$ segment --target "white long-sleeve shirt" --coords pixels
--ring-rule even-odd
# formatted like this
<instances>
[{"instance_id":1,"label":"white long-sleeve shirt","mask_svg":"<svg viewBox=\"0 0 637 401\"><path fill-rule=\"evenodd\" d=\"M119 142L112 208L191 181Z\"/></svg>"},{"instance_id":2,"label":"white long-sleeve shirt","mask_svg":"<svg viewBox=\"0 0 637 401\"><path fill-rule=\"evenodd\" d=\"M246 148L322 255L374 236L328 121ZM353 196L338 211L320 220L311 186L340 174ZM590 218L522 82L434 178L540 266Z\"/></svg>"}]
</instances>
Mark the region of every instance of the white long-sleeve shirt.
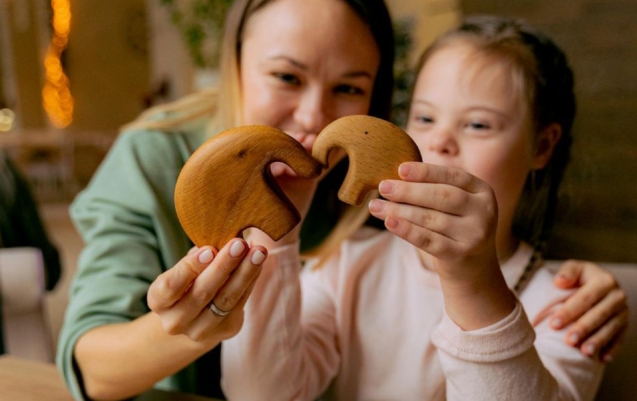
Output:
<instances>
[{"instance_id":1,"label":"white long-sleeve shirt","mask_svg":"<svg viewBox=\"0 0 637 401\"><path fill-rule=\"evenodd\" d=\"M390 233L363 230L353 239L345 242L336 256L319 269L305 268L299 278L300 263L297 246L287 246L271 252L246 307L244 326L237 336L225 342L222 348L222 386L229 400L402 400L592 400L602 376L602 365L564 343L565 330L556 331L549 328L546 315L570 293L554 287L551 263L545 263L529 280L515 308L509 316L491 326L472 331L463 331L445 313L438 275L424 268L414 247ZM501 268L509 287L514 286L530 260L532 249L524 243Z\"/></svg>"}]
</instances>

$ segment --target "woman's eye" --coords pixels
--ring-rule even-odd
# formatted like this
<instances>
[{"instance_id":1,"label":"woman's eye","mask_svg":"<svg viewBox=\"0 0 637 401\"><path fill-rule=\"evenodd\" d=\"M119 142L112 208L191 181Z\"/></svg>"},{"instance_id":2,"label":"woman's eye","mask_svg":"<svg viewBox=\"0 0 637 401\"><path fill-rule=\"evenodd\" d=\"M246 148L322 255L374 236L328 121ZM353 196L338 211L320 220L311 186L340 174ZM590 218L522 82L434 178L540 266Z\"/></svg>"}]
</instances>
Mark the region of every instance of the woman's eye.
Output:
<instances>
[{"instance_id":1,"label":"woman's eye","mask_svg":"<svg viewBox=\"0 0 637 401\"><path fill-rule=\"evenodd\" d=\"M295 75L286 73L274 73L273 76L274 76L281 81L288 84L293 85L299 85L300 81Z\"/></svg>"},{"instance_id":2,"label":"woman's eye","mask_svg":"<svg viewBox=\"0 0 637 401\"><path fill-rule=\"evenodd\" d=\"M416 121L421 124L430 124L434 122L433 118L429 116L425 115L416 115L415 118Z\"/></svg>"},{"instance_id":3,"label":"woman's eye","mask_svg":"<svg viewBox=\"0 0 637 401\"><path fill-rule=\"evenodd\" d=\"M360 95L364 93L364 91L360 88L350 85L339 85L335 88L335 92L350 95Z\"/></svg>"}]
</instances>

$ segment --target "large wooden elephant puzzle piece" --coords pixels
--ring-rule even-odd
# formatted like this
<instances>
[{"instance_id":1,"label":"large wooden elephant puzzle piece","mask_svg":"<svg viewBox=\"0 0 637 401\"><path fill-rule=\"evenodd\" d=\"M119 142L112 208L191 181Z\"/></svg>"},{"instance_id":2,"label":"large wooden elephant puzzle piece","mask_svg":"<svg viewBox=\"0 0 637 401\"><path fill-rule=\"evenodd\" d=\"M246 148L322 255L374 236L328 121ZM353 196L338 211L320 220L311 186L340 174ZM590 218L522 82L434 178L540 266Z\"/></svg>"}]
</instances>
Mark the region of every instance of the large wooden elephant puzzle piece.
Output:
<instances>
[{"instance_id":1,"label":"large wooden elephant puzzle piece","mask_svg":"<svg viewBox=\"0 0 637 401\"><path fill-rule=\"evenodd\" d=\"M383 120L368 116L348 116L337 120L326 127L317 137L311 157L297 141L278 129L264 126L244 126L228 130L212 138L199 147L185 164L178 178L175 190L175 205L180 224L196 246L211 245L219 249L232 238L239 236L246 228L255 227L263 231L275 240L280 239L300 222L301 216L292 203L278 186L270 171L270 164L274 162L284 162L300 177L310 179L318 177L327 164L329 152L337 148L345 149L350 159L348 173L339 192L339 198L349 204L360 205L367 193L376 187L382 179L398 179L397 169L400 163L407 161L420 161L421 157L416 145L406 133L396 126Z\"/></svg>"}]
</instances>

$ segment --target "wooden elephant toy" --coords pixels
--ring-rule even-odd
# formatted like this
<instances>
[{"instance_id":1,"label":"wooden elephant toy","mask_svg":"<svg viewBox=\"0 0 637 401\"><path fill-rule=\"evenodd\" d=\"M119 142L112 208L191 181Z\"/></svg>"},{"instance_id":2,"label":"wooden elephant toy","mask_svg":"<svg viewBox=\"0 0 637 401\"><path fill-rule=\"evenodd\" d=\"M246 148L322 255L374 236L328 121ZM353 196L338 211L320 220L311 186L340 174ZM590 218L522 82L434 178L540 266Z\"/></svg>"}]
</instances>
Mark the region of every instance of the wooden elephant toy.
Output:
<instances>
[{"instance_id":1,"label":"wooden elephant toy","mask_svg":"<svg viewBox=\"0 0 637 401\"><path fill-rule=\"evenodd\" d=\"M314 178L321 174L322 165L308 154L301 144L280 130L264 126L244 126L229 130L217 135L200 146L187 161L179 175L175 190L175 206L179 220L187 234L196 246L211 245L219 249L232 238L239 236L246 228L257 227L276 240L281 238L299 223L301 216L293 204L277 185L268 166L275 161L286 163L302 178Z\"/></svg>"},{"instance_id":2,"label":"wooden elephant toy","mask_svg":"<svg viewBox=\"0 0 637 401\"><path fill-rule=\"evenodd\" d=\"M339 191L339 199L348 204L360 206L368 192L377 188L380 182L385 179L398 179L398 167L402 162L411 161L422 161L419 149L410 137L401 129L395 125L379 118L361 115L354 115L341 118L333 122L323 129L313 145L312 156L323 164L327 164L329 152L333 149L342 148L347 152L349 159L349 168L345 179Z\"/></svg>"},{"instance_id":3,"label":"wooden elephant toy","mask_svg":"<svg viewBox=\"0 0 637 401\"><path fill-rule=\"evenodd\" d=\"M341 200L352 205L360 205L368 192L376 188L382 179L398 179L398 166L404 161L421 161L420 153L416 145L406 133L396 126L379 118L367 116L347 116L332 122L316 138L311 157L298 142L279 129L263 126L243 126L226 131L210 139L194 152L180 173L175 190L175 206L179 220L187 234L196 246L211 245L219 249L232 238L240 236L243 230L250 227L259 228L275 240L280 239L300 222L300 214L278 186L270 171L270 163L277 161L288 164L299 177L310 179L318 177L327 164L329 153L336 148L343 148L347 153L350 160L348 173L338 195Z\"/></svg>"}]
</instances>

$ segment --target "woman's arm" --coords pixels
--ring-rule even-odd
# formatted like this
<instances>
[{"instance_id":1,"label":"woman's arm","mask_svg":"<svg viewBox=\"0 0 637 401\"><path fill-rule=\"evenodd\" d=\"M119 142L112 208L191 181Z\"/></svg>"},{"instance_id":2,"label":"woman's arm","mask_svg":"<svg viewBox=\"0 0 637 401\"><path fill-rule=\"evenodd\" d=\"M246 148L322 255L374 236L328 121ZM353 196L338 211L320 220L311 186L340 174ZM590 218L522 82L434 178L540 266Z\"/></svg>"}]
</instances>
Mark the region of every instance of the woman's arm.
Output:
<instances>
[{"instance_id":1,"label":"woman's arm","mask_svg":"<svg viewBox=\"0 0 637 401\"><path fill-rule=\"evenodd\" d=\"M184 257L176 266L159 276L153 283L148 292L148 304L153 311L130 322L105 325L92 329L80 337L75 348L75 357L83 378L85 391L90 398L104 400L128 398L148 389L158 381L177 372L216 346L221 341L239 332L243 319L243 307L260 271L260 264L265 257L265 251L261 246L248 250L243 240L232 240L216 257L209 247L201 248ZM223 318L211 312L208 307L211 301L220 309L231 312Z\"/></svg>"}]
</instances>

